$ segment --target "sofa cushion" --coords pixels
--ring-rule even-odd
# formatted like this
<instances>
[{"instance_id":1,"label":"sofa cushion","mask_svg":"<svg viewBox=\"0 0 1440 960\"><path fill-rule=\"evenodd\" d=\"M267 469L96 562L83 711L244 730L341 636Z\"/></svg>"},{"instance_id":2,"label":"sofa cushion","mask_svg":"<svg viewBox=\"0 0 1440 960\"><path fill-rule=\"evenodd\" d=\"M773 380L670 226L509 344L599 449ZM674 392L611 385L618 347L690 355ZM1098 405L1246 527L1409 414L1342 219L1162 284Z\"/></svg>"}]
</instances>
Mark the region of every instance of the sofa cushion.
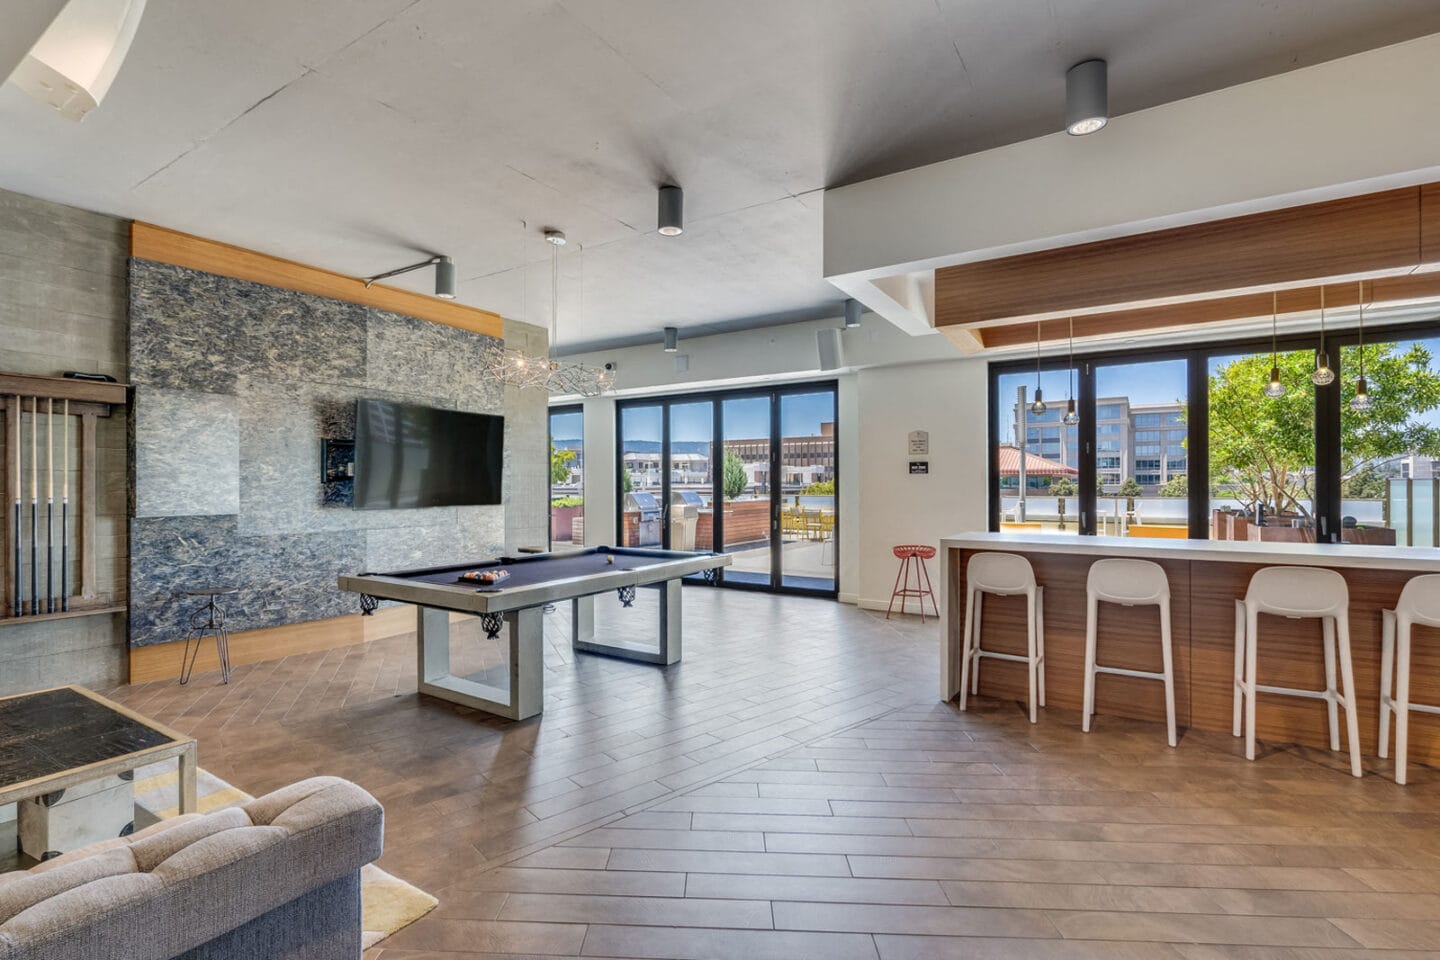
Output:
<instances>
[{"instance_id":1,"label":"sofa cushion","mask_svg":"<svg viewBox=\"0 0 1440 960\"><path fill-rule=\"evenodd\" d=\"M83 885L108 877L135 872L135 863L128 846L110 849L75 860L59 868L38 872L18 871L5 875L9 880L0 887L0 924L4 924L36 904Z\"/></svg>"},{"instance_id":2,"label":"sofa cushion","mask_svg":"<svg viewBox=\"0 0 1440 960\"><path fill-rule=\"evenodd\" d=\"M161 863L177 852L200 840L220 832L242 827L251 827L251 821L242 809L232 807L205 816L201 816L168 830L158 832L134 840L130 845L135 861L135 869L144 872L152 871Z\"/></svg>"},{"instance_id":3,"label":"sofa cushion","mask_svg":"<svg viewBox=\"0 0 1440 960\"><path fill-rule=\"evenodd\" d=\"M300 781L243 804L243 808L255 825L284 825L296 830L301 830L324 820L343 815L354 807L353 784L340 778L321 776ZM289 819L283 823L278 819L288 814L296 807L304 808L299 820Z\"/></svg>"}]
</instances>

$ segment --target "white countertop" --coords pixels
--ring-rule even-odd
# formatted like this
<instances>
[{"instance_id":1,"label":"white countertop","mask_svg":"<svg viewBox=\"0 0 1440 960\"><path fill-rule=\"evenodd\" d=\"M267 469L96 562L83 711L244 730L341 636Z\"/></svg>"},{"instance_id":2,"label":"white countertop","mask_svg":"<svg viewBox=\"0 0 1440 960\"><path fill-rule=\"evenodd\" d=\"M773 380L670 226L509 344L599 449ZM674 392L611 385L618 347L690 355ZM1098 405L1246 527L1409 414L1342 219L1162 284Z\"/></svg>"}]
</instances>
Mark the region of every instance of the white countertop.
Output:
<instances>
[{"instance_id":1,"label":"white countertop","mask_svg":"<svg viewBox=\"0 0 1440 960\"><path fill-rule=\"evenodd\" d=\"M1159 560L1165 559L1270 564L1310 565L1332 567L1354 567L1434 573L1440 573L1440 549L1417 547L1394 547L1369 545L1133 538L1063 534L965 532L940 539L942 550L953 548L1067 554L1102 557L1130 557Z\"/></svg>"}]
</instances>

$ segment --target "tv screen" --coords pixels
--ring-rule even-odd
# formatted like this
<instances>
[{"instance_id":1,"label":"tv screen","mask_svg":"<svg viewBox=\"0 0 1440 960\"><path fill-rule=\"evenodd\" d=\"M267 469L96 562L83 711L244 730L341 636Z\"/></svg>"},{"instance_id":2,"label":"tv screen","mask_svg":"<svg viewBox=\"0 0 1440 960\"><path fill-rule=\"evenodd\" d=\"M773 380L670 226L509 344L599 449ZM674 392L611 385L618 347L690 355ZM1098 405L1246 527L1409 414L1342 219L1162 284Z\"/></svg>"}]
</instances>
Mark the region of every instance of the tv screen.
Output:
<instances>
[{"instance_id":1,"label":"tv screen","mask_svg":"<svg viewBox=\"0 0 1440 960\"><path fill-rule=\"evenodd\" d=\"M504 417L396 403L379 400L359 400L356 421L354 506L359 509L382 509L501 504Z\"/></svg>"}]
</instances>

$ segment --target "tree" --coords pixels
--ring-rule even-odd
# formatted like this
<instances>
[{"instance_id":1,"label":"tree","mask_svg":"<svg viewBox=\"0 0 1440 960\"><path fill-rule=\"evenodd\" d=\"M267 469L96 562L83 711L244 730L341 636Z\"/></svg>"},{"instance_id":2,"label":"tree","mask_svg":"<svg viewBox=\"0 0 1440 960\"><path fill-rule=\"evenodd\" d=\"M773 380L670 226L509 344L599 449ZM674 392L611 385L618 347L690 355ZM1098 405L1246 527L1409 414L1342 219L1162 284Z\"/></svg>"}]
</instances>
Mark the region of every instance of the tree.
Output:
<instances>
[{"instance_id":1,"label":"tree","mask_svg":"<svg viewBox=\"0 0 1440 960\"><path fill-rule=\"evenodd\" d=\"M831 496L835 495L836 490L834 478L828 480L818 481L808 484L802 491L802 495L817 496Z\"/></svg>"},{"instance_id":2,"label":"tree","mask_svg":"<svg viewBox=\"0 0 1440 960\"><path fill-rule=\"evenodd\" d=\"M1054 496L1059 497L1070 497L1075 496L1078 491L1077 486L1074 481L1067 477L1061 477L1051 482L1049 489L1049 493Z\"/></svg>"},{"instance_id":3,"label":"tree","mask_svg":"<svg viewBox=\"0 0 1440 960\"><path fill-rule=\"evenodd\" d=\"M1235 359L1216 370L1210 377L1210 448L1212 481L1251 509L1262 503L1272 515L1291 514L1308 515L1313 493L1315 458L1314 388L1310 382L1315 356L1308 350L1280 354L1277 361L1287 394L1272 400L1261 393L1270 376L1270 356L1262 354ZM1440 375L1431 370L1431 354L1423 345L1383 343L1364 347L1364 366L1373 408L1362 413L1349 408L1361 354L1358 348L1344 349L1341 419L1341 483L1367 468L1411 452L1440 456L1440 429L1420 417L1440 405Z\"/></svg>"},{"instance_id":4,"label":"tree","mask_svg":"<svg viewBox=\"0 0 1440 960\"><path fill-rule=\"evenodd\" d=\"M1119 496L1127 498L1141 496L1143 492L1141 485L1136 481L1134 477L1126 477L1121 483L1117 492Z\"/></svg>"},{"instance_id":5,"label":"tree","mask_svg":"<svg viewBox=\"0 0 1440 960\"><path fill-rule=\"evenodd\" d=\"M722 481L722 487L725 498L733 500L743 494L748 484L748 480L741 457L733 451L727 450L724 455Z\"/></svg>"},{"instance_id":6,"label":"tree","mask_svg":"<svg viewBox=\"0 0 1440 960\"><path fill-rule=\"evenodd\" d=\"M633 491L634 487L633 477L628 469L623 469L621 478L622 492L629 493Z\"/></svg>"},{"instance_id":7,"label":"tree","mask_svg":"<svg viewBox=\"0 0 1440 960\"><path fill-rule=\"evenodd\" d=\"M1378 500L1386 498L1390 481L1372 465L1364 465L1342 483L1342 498L1347 499L1365 499Z\"/></svg>"},{"instance_id":8,"label":"tree","mask_svg":"<svg viewBox=\"0 0 1440 960\"><path fill-rule=\"evenodd\" d=\"M1162 497L1169 497L1184 498L1188 496L1188 477L1182 473L1172 477L1159 488L1158 495Z\"/></svg>"},{"instance_id":9,"label":"tree","mask_svg":"<svg viewBox=\"0 0 1440 960\"><path fill-rule=\"evenodd\" d=\"M551 447L550 468L550 481L552 485L564 483L570 478L570 466L576 459L576 451L568 449L559 449L552 443Z\"/></svg>"}]
</instances>

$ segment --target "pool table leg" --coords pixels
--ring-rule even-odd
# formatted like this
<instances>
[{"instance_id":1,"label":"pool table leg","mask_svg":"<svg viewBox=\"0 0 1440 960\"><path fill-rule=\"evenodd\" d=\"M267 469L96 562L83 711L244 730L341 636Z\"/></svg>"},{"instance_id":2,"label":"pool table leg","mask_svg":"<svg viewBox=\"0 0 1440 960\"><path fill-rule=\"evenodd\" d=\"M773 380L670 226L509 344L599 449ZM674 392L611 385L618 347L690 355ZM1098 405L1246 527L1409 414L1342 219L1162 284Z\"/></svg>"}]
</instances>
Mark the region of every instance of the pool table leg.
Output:
<instances>
[{"instance_id":1,"label":"pool table leg","mask_svg":"<svg viewBox=\"0 0 1440 960\"><path fill-rule=\"evenodd\" d=\"M603 644L595 641L595 596L580 597L572 599L572 648L579 652L597 654L653 664L670 665L680 661L682 652L682 609L681 602L682 586L679 578L653 585L659 592L658 645L654 647Z\"/></svg>"},{"instance_id":2,"label":"pool table leg","mask_svg":"<svg viewBox=\"0 0 1440 960\"><path fill-rule=\"evenodd\" d=\"M421 606L417 608L417 659L419 692L509 719L522 720L540 713L543 708L543 613L540 607L507 612L505 617L509 647L509 690L452 674L450 656L450 612Z\"/></svg>"}]
</instances>

